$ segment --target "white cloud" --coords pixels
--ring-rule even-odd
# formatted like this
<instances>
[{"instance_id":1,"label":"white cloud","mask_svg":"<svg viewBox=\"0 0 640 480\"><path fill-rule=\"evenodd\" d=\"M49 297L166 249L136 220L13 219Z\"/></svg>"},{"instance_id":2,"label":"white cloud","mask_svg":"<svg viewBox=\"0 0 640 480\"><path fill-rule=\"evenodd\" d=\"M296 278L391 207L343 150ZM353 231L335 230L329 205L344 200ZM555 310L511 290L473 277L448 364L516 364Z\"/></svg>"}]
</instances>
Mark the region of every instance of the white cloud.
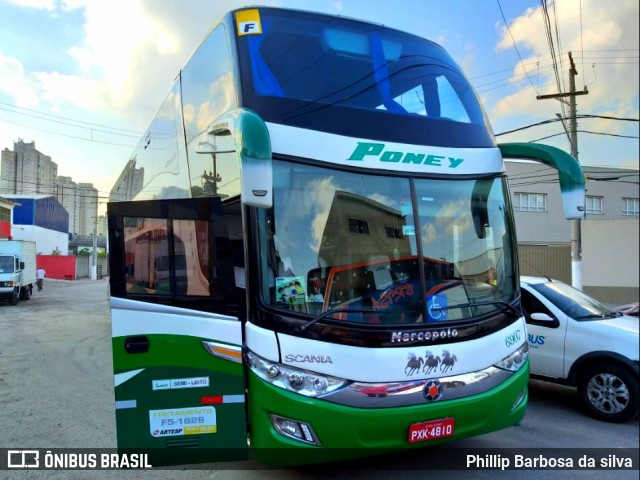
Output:
<instances>
[{"instance_id":1,"label":"white cloud","mask_svg":"<svg viewBox=\"0 0 640 480\"><path fill-rule=\"evenodd\" d=\"M51 11L55 10L56 0L7 0L8 3L13 4L17 6L29 8L34 8L34 9Z\"/></svg>"},{"instance_id":2,"label":"white cloud","mask_svg":"<svg viewBox=\"0 0 640 480\"><path fill-rule=\"evenodd\" d=\"M583 109L600 112L608 109L615 115L629 114L629 106L638 94L638 62L626 62L621 58L625 49L638 49L638 2L633 0L621 0L614 5L596 0L557 0L556 5L563 57L560 74L563 91L568 91L568 74L569 64L567 52L571 51L579 74L576 78L576 89L580 90L591 82L588 95L579 97L578 101ZM558 93L554 74L550 67L550 53L541 8L528 10L510 24L510 29L521 54L528 53L523 59L532 82L541 94ZM559 110L556 100L539 101L529 83L521 82L522 90L498 100L491 112L491 117L497 119L506 117L536 114L542 115L550 109L545 103L554 102L553 108ZM498 50L513 49L513 42L506 28L502 25L500 41L497 46ZM522 78L522 65L518 62L514 67L512 79ZM595 64L596 79L594 82L591 64ZM556 52L560 49L554 34ZM582 8L582 26L581 23L580 8ZM549 10L554 20L553 9Z\"/></svg>"},{"instance_id":3,"label":"white cloud","mask_svg":"<svg viewBox=\"0 0 640 480\"><path fill-rule=\"evenodd\" d=\"M37 105L39 98L39 94L37 80L25 72L23 64L18 60L12 57L5 56L0 49L0 92L4 92L8 93L14 97L16 102L19 106L28 107Z\"/></svg>"}]
</instances>

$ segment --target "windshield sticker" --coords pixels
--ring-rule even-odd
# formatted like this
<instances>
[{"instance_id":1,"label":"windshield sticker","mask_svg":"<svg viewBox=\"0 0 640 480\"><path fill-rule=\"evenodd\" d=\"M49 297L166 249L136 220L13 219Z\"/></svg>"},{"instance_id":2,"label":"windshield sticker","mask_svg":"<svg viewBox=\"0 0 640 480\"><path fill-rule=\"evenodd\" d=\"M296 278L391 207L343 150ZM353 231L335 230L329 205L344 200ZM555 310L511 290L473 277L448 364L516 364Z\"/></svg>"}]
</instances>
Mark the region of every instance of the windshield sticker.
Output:
<instances>
[{"instance_id":1,"label":"windshield sticker","mask_svg":"<svg viewBox=\"0 0 640 480\"><path fill-rule=\"evenodd\" d=\"M446 294L436 294L428 297L428 321L441 321L448 320L448 310L446 309L448 305L448 300Z\"/></svg>"},{"instance_id":2,"label":"windshield sticker","mask_svg":"<svg viewBox=\"0 0 640 480\"><path fill-rule=\"evenodd\" d=\"M410 200L401 200L400 204L401 206L401 215L404 216L408 215L412 215L412 204Z\"/></svg>"},{"instance_id":3,"label":"windshield sticker","mask_svg":"<svg viewBox=\"0 0 640 480\"><path fill-rule=\"evenodd\" d=\"M253 34L262 34L261 22L259 12L257 9L240 11L236 13L236 21L238 36L241 36Z\"/></svg>"},{"instance_id":4,"label":"windshield sticker","mask_svg":"<svg viewBox=\"0 0 640 480\"><path fill-rule=\"evenodd\" d=\"M415 234L415 226L411 225L403 225L402 227L403 235L407 235L414 236Z\"/></svg>"},{"instance_id":5,"label":"windshield sticker","mask_svg":"<svg viewBox=\"0 0 640 480\"><path fill-rule=\"evenodd\" d=\"M375 298L375 294L371 297L372 305L374 310L383 310L414 295L414 285L410 283L398 285L380 294L379 298Z\"/></svg>"},{"instance_id":6,"label":"windshield sticker","mask_svg":"<svg viewBox=\"0 0 640 480\"><path fill-rule=\"evenodd\" d=\"M282 304L297 305L305 303L305 291L304 287L305 281L304 277L277 277L276 281L277 303Z\"/></svg>"}]
</instances>

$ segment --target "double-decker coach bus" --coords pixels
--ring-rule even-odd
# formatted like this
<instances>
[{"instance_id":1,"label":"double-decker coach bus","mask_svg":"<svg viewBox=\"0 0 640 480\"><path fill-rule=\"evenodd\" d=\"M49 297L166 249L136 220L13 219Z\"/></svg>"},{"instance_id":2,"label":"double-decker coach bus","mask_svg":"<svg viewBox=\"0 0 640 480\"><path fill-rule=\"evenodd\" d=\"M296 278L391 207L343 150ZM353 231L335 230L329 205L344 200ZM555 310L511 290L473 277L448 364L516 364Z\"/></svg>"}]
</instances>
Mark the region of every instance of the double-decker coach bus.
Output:
<instances>
[{"instance_id":1,"label":"double-decker coach bus","mask_svg":"<svg viewBox=\"0 0 640 480\"><path fill-rule=\"evenodd\" d=\"M515 230L503 157L534 159L557 167L567 218L581 218L585 182L576 160L558 149L532 144L497 144L482 106L459 66L436 43L380 25L317 13L271 8L247 8L228 13L190 57L115 185L109 207L110 292L118 448L153 450L155 463L191 463L245 458L251 450L259 461L283 465L322 462L441 443L509 427L522 421L527 401L528 362L525 323L520 312Z\"/></svg>"}]
</instances>

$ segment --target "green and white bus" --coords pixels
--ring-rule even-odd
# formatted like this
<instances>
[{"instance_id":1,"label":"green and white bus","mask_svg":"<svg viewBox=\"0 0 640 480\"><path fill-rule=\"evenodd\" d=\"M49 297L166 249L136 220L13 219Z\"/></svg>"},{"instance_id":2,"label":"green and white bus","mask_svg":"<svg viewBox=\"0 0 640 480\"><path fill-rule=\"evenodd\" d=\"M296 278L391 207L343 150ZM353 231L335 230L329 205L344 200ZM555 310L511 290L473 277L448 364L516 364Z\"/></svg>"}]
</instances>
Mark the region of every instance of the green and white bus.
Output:
<instances>
[{"instance_id":1,"label":"green and white bus","mask_svg":"<svg viewBox=\"0 0 640 480\"><path fill-rule=\"evenodd\" d=\"M118 448L156 451L152 463L181 464L246 458L250 450L260 462L289 465L340 460L400 449L434 445L518 425L526 411L528 372L527 339L520 304L515 230L503 158L532 158L558 168L567 218L581 218L584 201L584 177L575 159L558 149L532 144L497 144L479 99L460 68L439 44L379 25L323 14L272 8L247 8L228 13L190 57L115 185L109 206L110 294Z\"/></svg>"}]
</instances>

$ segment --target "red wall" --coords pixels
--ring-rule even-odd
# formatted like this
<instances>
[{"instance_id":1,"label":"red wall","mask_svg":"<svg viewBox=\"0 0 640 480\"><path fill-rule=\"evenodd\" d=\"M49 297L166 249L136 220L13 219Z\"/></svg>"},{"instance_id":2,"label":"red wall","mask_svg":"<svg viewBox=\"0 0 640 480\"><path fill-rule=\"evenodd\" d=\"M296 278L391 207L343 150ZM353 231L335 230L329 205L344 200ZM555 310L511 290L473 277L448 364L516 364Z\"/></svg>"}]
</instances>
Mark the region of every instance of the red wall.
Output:
<instances>
[{"instance_id":1,"label":"red wall","mask_svg":"<svg viewBox=\"0 0 640 480\"><path fill-rule=\"evenodd\" d=\"M8 222L4 222L0 221L0 238L12 239L11 238L11 224Z\"/></svg>"},{"instance_id":2,"label":"red wall","mask_svg":"<svg viewBox=\"0 0 640 480\"><path fill-rule=\"evenodd\" d=\"M46 278L75 280L76 276L76 256L48 255L37 255L37 265L42 267L46 272Z\"/></svg>"}]
</instances>

